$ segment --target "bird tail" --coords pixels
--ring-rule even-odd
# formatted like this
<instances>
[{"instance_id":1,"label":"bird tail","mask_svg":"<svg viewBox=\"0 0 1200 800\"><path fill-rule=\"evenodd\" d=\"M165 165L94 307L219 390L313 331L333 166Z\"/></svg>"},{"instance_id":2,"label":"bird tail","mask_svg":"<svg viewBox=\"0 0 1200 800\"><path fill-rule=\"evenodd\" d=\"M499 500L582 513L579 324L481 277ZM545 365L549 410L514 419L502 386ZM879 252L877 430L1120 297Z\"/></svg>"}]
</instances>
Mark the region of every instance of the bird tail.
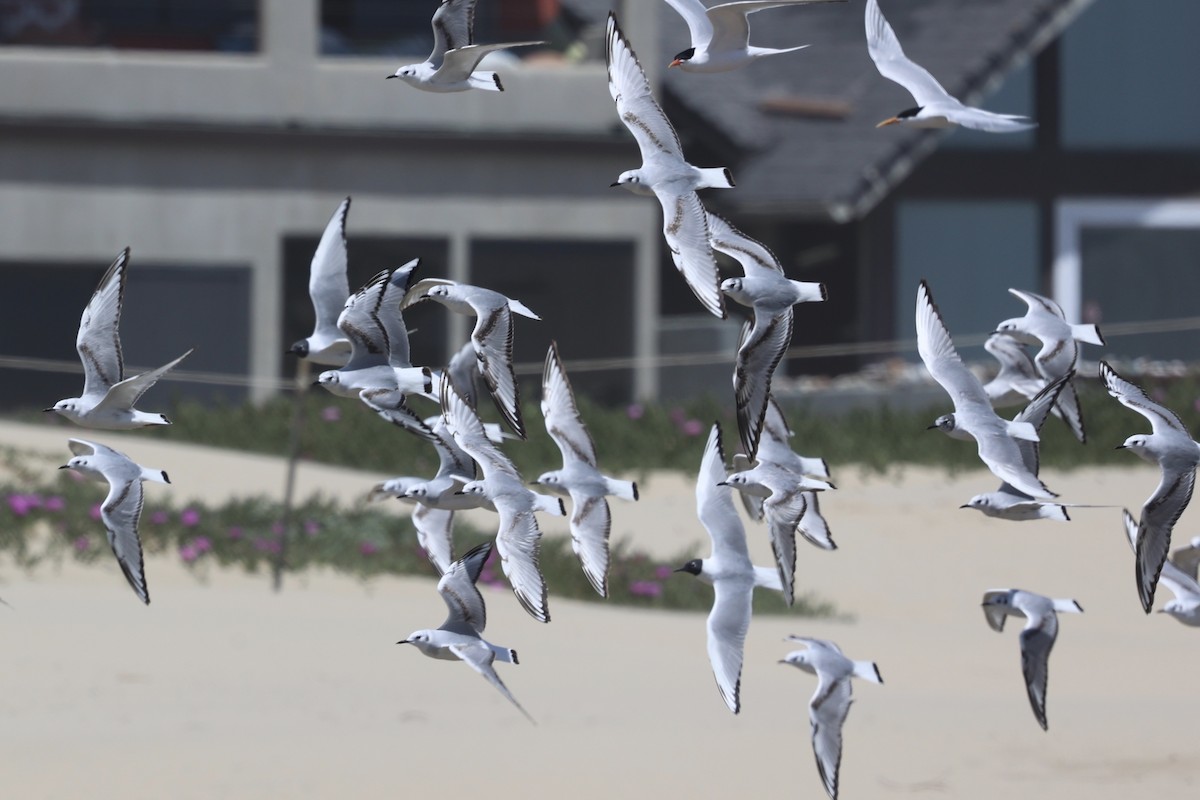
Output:
<instances>
[{"instance_id":1,"label":"bird tail","mask_svg":"<svg viewBox=\"0 0 1200 800\"><path fill-rule=\"evenodd\" d=\"M522 303L519 301L509 298L508 303L510 310L514 313L533 319L541 321L541 317L535 313Z\"/></svg>"},{"instance_id":2,"label":"bird tail","mask_svg":"<svg viewBox=\"0 0 1200 800\"><path fill-rule=\"evenodd\" d=\"M824 284L817 282L804 282L792 280L791 282L793 286L799 293L799 302L822 302L828 300L828 294Z\"/></svg>"},{"instance_id":3,"label":"bird tail","mask_svg":"<svg viewBox=\"0 0 1200 800\"><path fill-rule=\"evenodd\" d=\"M141 479L167 484L170 484L170 480L166 472L162 470L149 469L143 467L141 470Z\"/></svg>"},{"instance_id":4,"label":"bird tail","mask_svg":"<svg viewBox=\"0 0 1200 800\"><path fill-rule=\"evenodd\" d=\"M519 664L516 650L510 648L498 646L490 643L486 643L495 655L495 660L507 663Z\"/></svg>"},{"instance_id":5,"label":"bird tail","mask_svg":"<svg viewBox=\"0 0 1200 800\"><path fill-rule=\"evenodd\" d=\"M636 501L639 497L638 489L635 482L606 478L606 488L609 493L622 499Z\"/></svg>"},{"instance_id":6,"label":"bird tail","mask_svg":"<svg viewBox=\"0 0 1200 800\"><path fill-rule=\"evenodd\" d=\"M1086 343L1100 346L1104 346L1106 342L1097 325L1091 324L1076 324L1071 326L1073 339Z\"/></svg>"},{"instance_id":7,"label":"bird tail","mask_svg":"<svg viewBox=\"0 0 1200 800\"><path fill-rule=\"evenodd\" d=\"M876 683L883 684L884 682L876 664L870 661L854 661L853 674L856 677Z\"/></svg>"},{"instance_id":8,"label":"bird tail","mask_svg":"<svg viewBox=\"0 0 1200 800\"><path fill-rule=\"evenodd\" d=\"M534 492L534 510L557 516L565 516L565 507L562 500L559 498Z\"/></svg>"},{"instance_id":9,"label":"bird tail","mask_svg":"<svg viewBox=\"0 0 1200 800\"><path fill-rule=\"evenodd\" d=\"M494 72L476 72L470 75L469 81L472 88L488 91L503 92L504 88L498 75Z\"/></svg>"},{"instance_id":10,"label":"bird tail","mask_svg":"<svg viewBox=\"0 0 1200 800\"><path fill-rule=\"evenodd\" d=\"M774 567L768 567L754 566L755 577L754 582L756 587L758 586L783 592L784 588L778 568Z\"/></svg>"},{"instance_id":11,"label":"bird tail","mask_svg":"<svg viewBox=\"0 0 1200 800\"><path fill-rule=\"evenodd\" d=\"M1037 430L1031 423L1025 422L1012 421L1007 424L1007 433L1011 438L1037 442L1039 441Z\"/></svg>"},{"instance_id":12,"label":"bird tail","mask_svg":"<svg viewBox=\"0 0 1200 800\"><path fill-rule=\"evenodd\" d=\"M1074 599L1053 599L1054 611L1061 613L1084 613L1082 608Z\"/></svg>"},{"instance_id":13,"label":"bird tail","mask_svg":"<svg viewBox=\"0 0 1200 800\"><path fill-rule=\"evenodd\" d=\"M736 185L731 172L727 167L719 167L717 168L697 168L700 175L700 180L697 188L732 188Z\"/></svg>"}]
</instances>

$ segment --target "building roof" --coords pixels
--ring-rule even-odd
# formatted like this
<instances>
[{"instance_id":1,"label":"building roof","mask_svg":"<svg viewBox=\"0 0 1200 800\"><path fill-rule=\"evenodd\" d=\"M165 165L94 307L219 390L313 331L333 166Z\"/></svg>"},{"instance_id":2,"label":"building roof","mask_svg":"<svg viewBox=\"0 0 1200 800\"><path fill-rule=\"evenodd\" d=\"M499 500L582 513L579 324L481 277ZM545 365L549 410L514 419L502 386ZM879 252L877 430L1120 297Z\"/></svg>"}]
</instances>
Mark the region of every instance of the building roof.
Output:
<instances>
[{"instance_id":1,"label":"building roof","mask_svg":"<svg viewBox=\"0 0 1200 800\"><path fill-rule=\"evenodd\" d=\"M863 216L939 144L945 133L896 127L877 131L876 123L914 104L905 89L879 75L867 52L863 21L865 0L765 10L751 16L752 43L764 46L812 45L802 52L767 58L744 69L718 74L689 74L673 69L665 75L665 104L681 126L712 125L712 140L734 147L727 155L740 187L753 190L722 195L721 208L736 212L775 213L845 221ZM969 104L975 104L1055 38L1093 0L884 0L881 7L909 56L934 74L949 92ZM664 61L690 44L685 23L663 2L658 49ZM597 0L567 0L576 13L603 16L611 4ZM636 48L649 49L628 30Z\"/></svg>"}]
</instances>

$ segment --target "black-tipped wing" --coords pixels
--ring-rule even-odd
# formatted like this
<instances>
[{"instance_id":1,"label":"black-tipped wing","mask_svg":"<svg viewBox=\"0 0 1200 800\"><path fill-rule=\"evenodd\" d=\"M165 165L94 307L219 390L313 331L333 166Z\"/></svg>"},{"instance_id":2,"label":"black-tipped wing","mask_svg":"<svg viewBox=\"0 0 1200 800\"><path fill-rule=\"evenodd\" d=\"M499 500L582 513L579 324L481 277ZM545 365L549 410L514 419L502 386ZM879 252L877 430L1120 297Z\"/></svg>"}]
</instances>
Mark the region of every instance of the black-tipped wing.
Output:
<instances>
[{"instance_id":1,"label":"black-tipped wing","mask_svg":"<svg viewBox=\"0 0 1200 800\"><path fill-rule=\"evenodd\" d=\"M1020 641L1022 668L1031 707L1036 718L1043 729L1047 729L1046 709L1046 698L1048 678L1048 659L1054 644L1057 632L1057 620L1053 613L1043 616L1038 627L1024 629L1020 635Z\"/></svg>"},{"instance_id":2,"label":"black-tipped wing","mask_svg":"<svg viewBox=\"0 0 1200 800\"><path fill-rule=\"evenodd\" d=\"M552 341L547 354L543 373L541 410L544 417L546 429L560 451L565 465L573 461L581 461L593 467L597 464L595 445L578 412L571 386L561 362L556 343Z\"/></svg>"},{"instance_id":3,"label":"black-tipped wing","mask_svg":"<svg viewBox=\"0 0 1200 800\"><path fill-rule=\"evenodd\" d=\"M106 528L108 540L120 567L128 582L143 603L150 603L145 575L143 553L138 532L138 527L143 505L143 489L139 477L133 477L126 480L110 479L110 491L101 509L101 518Z\"/></svg>"},{"instance_id":4,"label":"black-tipped wing","mask_svg":"<svg viewBox=\"0 0 1200 800\"><path fill-rule=\"evenodd\" d=\"M338 328L352 345L351 357L343 369L352 370L374 365L386 364L390 346L385 328L380 318L380 311L389 282L390 272L385 270L376 274L371 280L348 299L338 319Z\"/></svg>"},{"instance_id":5,"label":"black-tipped wing","mask_svg":"<svg viewBox=\"0 0 1200 800\"><path fill-rule=\"evenodd\" d=\"M444 56L448 51L463 47L474 43L473 32L476 0L445 0L432 16L432 26L434 38L434 47L429 57L428 61L436 67L440 67Z\"/></svg>"},{"instance_id":6,"label":"black-tipped wing","mask_svg":"<svg viewBox=\"0 0 1200 800\"><path fill-rule=\"evenodd\" d=\"M463 624L468 625L478 633L482 633L486 626L486 610L483 599L476 584L485 563L491 554L493 546L491 542L484 542L471 550L452 564L439 581L437 588L448 608L449 614L442 627L447 630L449 626Z\"/></svg>"},{"instance_id":7,"label":"black-tipped wing","mask_svg":"<svg viewBox=\"0 0 1200 800\"><path fill-rule=\"evenodd\" d=\"M1139 596L1144 609L1148 614L1153 605L1155 591L1162 568L1169 552L1173 528L1192 498L1195 484L1195 468L1172 474L1165 472L1155 492L1142 508L1136 550L1136 576Z\"/></svg>"},{"instance_id":8,"label":"black-tipped wing","mask_svg":"<svg viewBox=\"0 0 1200 800\"><path fill-rule=\"evenodd\" d=\"M810 703L810 718L814 754L819 774L829 797L836 799L838 794L839 778L842 750L842 731L851 703L851 687L849 677L827 683L827 677L818 673L821 679Z\"/></svg>"},{"instance_id":9,"label":"black-tipped wing","mask_svg":"<svg viewBox=\"0 0 1200 800\"><path fill-rule=\"evenodd\" d=\"M740 437L747 456L753 459L756 455L769 399L773 374L791 343L794 317L792 308L788 307L779 314L772 316L756 308L754 312L754 323L744 335L737 354L733 381Z\"/></svg>"},{"instance_id":10,"label":"black-tipped wing","mask_svg":"<svg viewBox=\"0 0 1200 800\"><path fill-rule=\"evenodd\" d=\"M83 312L77 334L76 347L84 369L85 380L83 396L102 395L112 386L123 379L123 362L119 328L130 250L126 247L109 266Z\"/></svg>"}]
</instances>

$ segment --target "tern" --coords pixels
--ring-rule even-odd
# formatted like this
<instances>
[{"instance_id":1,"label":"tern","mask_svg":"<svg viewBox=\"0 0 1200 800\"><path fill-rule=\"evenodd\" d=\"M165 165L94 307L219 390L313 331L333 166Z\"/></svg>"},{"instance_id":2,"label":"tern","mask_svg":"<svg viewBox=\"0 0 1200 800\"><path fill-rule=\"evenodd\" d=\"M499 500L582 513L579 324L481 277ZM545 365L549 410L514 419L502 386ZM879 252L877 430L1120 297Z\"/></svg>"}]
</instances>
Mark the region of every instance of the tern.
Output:
<instances>
[{"instance_id":1,"label":"tern","mask_svg":"<svg viewBox=\"0 0 1200 800\"><path fill-rule=\"evenodd\" d=\"M833 2L845 2L845 0L772 0L765 2L730 2L707 8L698 0L667 0L668 4L683 18L688 27L691 39L691 47L677 54L668 65L689 72L706 73L728 71L745 66L761 57L792 52L804 49L810 45L802 45L781 49L752 46L749 42L749 14L762 10L781 7Z\"/></svg>"},{"instance_id":2,"label":"tern","mask_svg":"<svg viewBox=\"0 0 1200 800\"><path fill-rule=\"evenodd\" d=\"M1027 130L1037 126L1028 117L993 113L965 105L950 95L928 71L906 57L893 30L881 13L877 0L868 0L865 15L866 38L870 55L881 75L903 86L912 96L917 105L879 123L877 127L899 124L922 128L944 128L958 126L993 133L1009 133Z\"/></svg>"}]
</instances>

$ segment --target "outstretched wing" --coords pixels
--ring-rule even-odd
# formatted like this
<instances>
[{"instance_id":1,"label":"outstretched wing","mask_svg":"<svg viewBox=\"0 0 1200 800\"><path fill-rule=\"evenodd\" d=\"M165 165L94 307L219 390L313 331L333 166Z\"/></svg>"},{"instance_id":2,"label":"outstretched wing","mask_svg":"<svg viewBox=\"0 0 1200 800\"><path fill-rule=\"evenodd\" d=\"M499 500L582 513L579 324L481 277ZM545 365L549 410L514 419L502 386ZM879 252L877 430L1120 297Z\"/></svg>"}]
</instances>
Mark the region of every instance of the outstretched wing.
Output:
<instances>
[{"instance_id":1,"label":"outstretched wing","mask_svg":"<svg viewBox=\"0 0 1200 800\"><path fill-rule=\"evenodd\" d=\"M595 468L597 461L594 443L579 414L571 386L561 362L556 342L552 341L547 353L543 375L543 395L541 406L547 432L557 445L565 464L574 461L581 461Z\"/></svg>"},{"instance_id":2,"label":"outstretched wing","mask_svg":"<svg viewBox=\"0 0 1200 800\"><path fill-rule=\"evenodd\" d=\"M123 363L119 327L130 250L126 247L108 268L83 312L77 334L76 347L84 369L85 379L83 396L102 395L112 386L123 379Z\"/></svg>"},{"instance_id":3,"label":"outstretched wing","mask_svg":"<svg viewBox=\"0 0 1200 800\"><path fill-rule=\"evenodd\" d=\"M918 106L922 107L936 103L950 103L960 105L927 70L909 59L905 54L892 28L880 11L877 0L868 0L865 13L865 25L868 51L878 70L882 76L899 84L909 91Z\"/></svg>"}]
</instances>

